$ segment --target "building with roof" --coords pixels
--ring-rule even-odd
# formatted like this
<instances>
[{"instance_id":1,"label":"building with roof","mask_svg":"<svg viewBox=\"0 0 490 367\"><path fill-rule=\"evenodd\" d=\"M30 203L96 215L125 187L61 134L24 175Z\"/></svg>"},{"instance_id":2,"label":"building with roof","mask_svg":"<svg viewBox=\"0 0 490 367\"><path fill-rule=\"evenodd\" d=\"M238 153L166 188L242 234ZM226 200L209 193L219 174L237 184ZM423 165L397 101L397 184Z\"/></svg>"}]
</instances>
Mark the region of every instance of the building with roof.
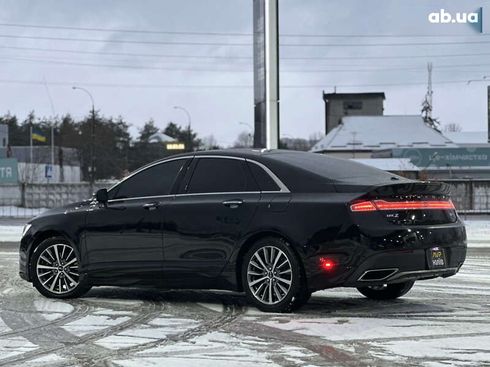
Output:
<instances>
[{"instance_id":1,"label":"building with roof","mask_svg":"<svg viewBox=\"0 0 490 367\"><path fill-rule=\"evenodd\" d=\"M397 148L427 148L458 147L455 143L442 134L427 126L420 115L412 116L346 116L341 119L341 123L312 147L311 152L328 154L346 158L370 158L375 151Z\"/></svg>"},{"instance_id":2,"label":"building with roof","mask_svg":"<svg viewBox=\"0 0 490 367\"><path fill-rule=\"evenodd\" d=\"M149 140L150 143L171 143L176 142L176 139L169 136L161 132L157 132L157 133L151 135L148 140Z\"/></svg>"},{"instance_id":3,"label":"building with roof","mask_svg":"<svg viewBox=\"0 0 490 367\"><path fill-rule=\"evenodd\" d=\"M341 123L342 118L346 116L379 116L383 115L384 108L383 104L385 99L385 94L381 92L367 93L327 93L323 92L323 98L325 105L325 132L327 134Z\"/></svg>"},{"instance_id":4,"label":"building with roof","mask_svg":"<svg viewBox=\"0 0 490 367\"><path fill-rule=\"evenodd\" d=\"M487 131L461 131L457 132L444 132L444 135L452 141L460 146L467 146L487 144Z\"/></svg>"},{"instance_id":5,"label":"building with roof","mask_svg":"<svg viewBox=\"0 0 490 367\"><path fill-rule=\"evenodd\" d=\"M411 162L410 158L351 158L350 160L372 167L393 173L403 175L404 177L411 178L415 179L419 177L420 168Z\"/></svg>"}]
</instances>

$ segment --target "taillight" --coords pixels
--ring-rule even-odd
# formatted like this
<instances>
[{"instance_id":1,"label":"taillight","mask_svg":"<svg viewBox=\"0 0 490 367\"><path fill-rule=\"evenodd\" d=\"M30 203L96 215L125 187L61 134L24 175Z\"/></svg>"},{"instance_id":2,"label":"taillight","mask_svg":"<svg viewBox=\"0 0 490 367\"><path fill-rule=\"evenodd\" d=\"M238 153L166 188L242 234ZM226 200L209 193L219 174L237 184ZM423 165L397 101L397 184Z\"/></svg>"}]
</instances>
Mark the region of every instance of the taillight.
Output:
<instances>
[{"instance_id":1,"label":"taillight","mask_svg":"<svg viewBox=\"0 0 490 367\"><path fill-rule=\"evenodd\" d=\"M350 207L351 211L355 212L359 212L376 211L377 209L373 202L371 201L359 201L361 202L352 203Z\"/></svg>"},{"instance_id":2,"label":"taillight","mask_svg":"<svg viewBox=\"0 0 490 367\"><path fill-rule=\"evenodd\" d=\"M378 210L383 211L412 210L454 210L455 208L451 200L436 200L414 201L396 201L376 200L371 201L359 201L351 204L350 208L352 212L359 212L374 211Z\"/></svg>"}]
</instances>

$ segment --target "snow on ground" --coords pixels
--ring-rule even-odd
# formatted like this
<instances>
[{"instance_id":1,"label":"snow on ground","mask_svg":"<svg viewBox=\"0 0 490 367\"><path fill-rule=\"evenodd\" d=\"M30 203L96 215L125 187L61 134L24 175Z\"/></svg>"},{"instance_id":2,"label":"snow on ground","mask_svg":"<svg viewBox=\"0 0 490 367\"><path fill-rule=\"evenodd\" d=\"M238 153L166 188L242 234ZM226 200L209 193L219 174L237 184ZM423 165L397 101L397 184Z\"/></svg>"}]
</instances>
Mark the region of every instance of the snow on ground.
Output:
<instances>
[{"instance_id":1,"label":"snow on ground","mask_svg":"<svg viewBox=\"0 0 490 367\"><path fill-rule=\"evenodd\" d=\"M396 301L374 301L364 298L354 289L332 289L315 292L308 304L298 311L290 314L264 314L248 304L243 295L230 292L213 292L197 290L162 290L135 288L95 287L82 298L65 300L43 298L30 284L19 279L17 246L4 244L0 252L0 366L18 367L33 366L63 367L102 366L133 367L181 366L224 367L356 366L399 367L403 366L446 367L490 366L490 251L476 248L468 254L468 258L458 275L445 279L441 278L417 282L407 295Z\"/></svg>"},{"instance_id":2,"label":"snow on ground","mask_svg":"<svg viewBox=\"0 0 490 367\"><path fill-rule=\"evenodd\" d=\"M14 206L0 206L0 217L13 218L24 218L29 219L49 209L45 208L26 208Z\"/></svg>"},{"instance_id":3,"label":"snow on ground","mask_svg":"<svg viewBox=\"0 0 490 367\"><path fill-rule=\"evenodd\" d=\"M0 242L19 242L22 234L23 225L1 225L0 223ZM0 222L1 224L1 219Z\"/></svg>"}]
</instances>

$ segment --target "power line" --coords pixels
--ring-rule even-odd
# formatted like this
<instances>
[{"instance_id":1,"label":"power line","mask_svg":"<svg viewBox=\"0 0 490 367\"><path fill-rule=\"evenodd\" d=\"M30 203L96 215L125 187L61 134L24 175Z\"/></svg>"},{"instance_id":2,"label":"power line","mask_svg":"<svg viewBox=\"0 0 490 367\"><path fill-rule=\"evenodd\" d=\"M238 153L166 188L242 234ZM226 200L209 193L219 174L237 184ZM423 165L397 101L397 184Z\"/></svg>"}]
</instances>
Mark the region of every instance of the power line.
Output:
<instances>
[{"instance_id":1,"label":"power line","mask_svg":"<svg viewBox=\"0 0 490 367\"><path fill-rule=\"evenodd\" d=\"M70 81L72 82L60 81L51 81L47 84L51 86L66 87L70 87L76 84L77 85L89 87L116 88L139 88L162 89L252 89L253 85L241 85L235 84L229 85L215 84L217 85L207 84L188 85L170 84L145 84L123 83L102 83L82 82ZM289 84L282 85L281 88L288 89L327 88L333 88L334 86L342 88L378 87L381 86L399 86L422 85L426 85L426 81L418 82L392 83L351 84L315 84L313 85ZM32 85L39 85L44 86L45 81L39 80L27 80L5 79L0 79L0 83L9 84ZM462 83L467 84L467 79L463 80L445 80L434 82L432 84L458 84Z\"/></svg>"},{"instance_id":2,"label":"power line","mask_svg":"<svg viewBox=\"0 0 490 367\"><path fill-rule=\"evenodd\" d=\"M395 43L280 43L280 47L378 47L397 46L395 47L404 46L438 46L457 45L480 44L489 44L490 40L481 40L477 41L462 41L440 42L417 42Z\"/></svg>"},{"instance_id":3,"label":"power line","mask_svg":"<svg viewBox=\"0 0 490 367\"><path fill-rule=\"evenodd\" d=\"M61 25L48 25L34 24L12 23L0 23L0 26L18 28L44 29L61 30L88 31L102 32L119 33L147 34L176 35L205 36L215 36L250 37L254 34L246 32L220 32L198 31L167 31L161 30L108 28L94 27L80 27ZM316 34L294 33L282 33L281 37L327 38L435 38L442 37L446 38L459 37L481 37L481 35L440 34L436 35L432 34L414 34L410 35L388 34Z\"/></svg>"},{"instance_id":4,"label":"power line","mask_svg":"<svg viewBox=\"0 0 490 367\"><path fill-rule=\"evenodd\" d=\"M89 27L79 27L59 25L48 25L30 24L8 23L0 23L0 26L7 27L23 28L44 29L66 30L83 31L109 32L112 33L124 33L166 35L179 35L202 36L220 36L247 37L251 37L253 33L227 32L220 32L194 31L171 31L155 30L133 29L107 28Z\"/></svg>"},{"instance_id":5,"label":"power line","mask_svg":"<svg viewBox=\"0 0 490 367\"><path fill-rule=\"evenodd\" d=\"M56 60L48 59L13 57L4 56L0 61L1 62L10 61L8 60L19 62L41 63L59 65L76 66L93 67L112 68L135 69L150 70L173 71L198 72L216 72L220 73L227 72L250 73L253 71L251 70L225 69L207 69L199 68L197 69L193 68L171 67L150 66L138 65L109 64L89 63L65 61Z\"/></svg>"},{"instance_id":6,"label":"power line","mask_svg":"<svg viewBox=\"0 0 490 367\"><path fill-rule=\"evenodd\" d=\"M126 44L153 45L164 45L215 46L248 47L253 45L249 42L245 43L227 42L205 42L183 41L158 41L136 40L103 39L85 38L63 37L34 36L13 35L0 34L0 38L17 39L43 40L56 41L85 42L105 43ZM280 43L280 47L383 47L394 46L398 47L403 46L437 46L458 45L481 44L489 44L490 40L481 40L477 41L463 41L441 42L417 42L395 43Z\"/></svg>"},{"instance_id":7,"label":"power line","mask_svg":"<svg viewBox=\"0 0 490 367\"><path fill-rule=\"evenodd\" d=\"M0 34L0 38L15 39L43 40L56 41L88 42L103 43L129 44L152 45L169 45L210 46L250 46L253 44L251 43L217 42L204 42L182 41L158 41L136 40L101 39L85 38L61 37L37 36L11 35Z\"/></svg>"},{"instance_id":8,"label":"power line","mask_svg":"<svg viewBox=\"0 0 490 367\"><path fill-rule=\"evenodd\" d=\"M333 57L325 56L301 56L285 57L281 57L281 59L292 60L347 60L358 59L362 60L393 59L421 59L436 58L459 57L469 57L490 56L490 53L468 53L458 54L451 53L447 54L438 54L416 55L383 56L331 56Z\"/></svg>"},{"instance_id":9,"label":"power line","mask_svg":"<svg viewBox=\"0 0 490 367\"><path fill-rule=\"evenodd\" d=\"M76 62L60 60L4 56L0 62L18 61L23 62L73 66L111 68L115 68L143 70L180 71L187 72L216 72L221 73L225 72L232 73L252 73L253 69L217 69L195 68L173 67L121 64L106 64L94 63ZM332 69L283 69L281 73L361 73L411 71L416 72L420 71L423 67L394 67L384 66L386 67L366 68ZM465 68L466 67L488 67L490 64L455 64L453 65L439 65L437 69ZM443 71L458 72L454 70L445 70ZM466 70L459 72L468 72Z\"/></svg>"},{"instance_id":10,"label":"power line","mask_svg":"<svg viewBox=\"0 0 490 367\"><path fill-rule=\"evenodd\" d=\"M10 46L0 45L0 49L31 51L74 54L99 55L134 57L162 58L179 59L198 59L221 60L253 60L253 56L217 55L177 54L145 53L123 52L93 51L53 48ZM401 59L420 59L437 58L460 57L477 57L490 56L490 53L449 53L445 54L408 55L390 56L371 56L367 55L349 56L282 56L281 60L303 61L312 60L318 61L325 60L371 60L388 59L392 60Z\"/></svg>"},{"instance_id":11,"label":"power line","mask_svg":"<svg viewBox=\"0 0 490 367\"><path fill-rule=\"evenodd\" d=\"M172 54L146 53L118 52L95 51L79 50L52 48L31 47L9 46L0 45L0 49L24 50L29 51L38 51L47 52L66 53L77 54L98 55L121 56L142 57L165 58L174 58L179 59L183 58L202 59L214 59L218 60L225 59L251 60L254 58L250 56L223 56L193 55Z\"/></svg>"}]
</instances>

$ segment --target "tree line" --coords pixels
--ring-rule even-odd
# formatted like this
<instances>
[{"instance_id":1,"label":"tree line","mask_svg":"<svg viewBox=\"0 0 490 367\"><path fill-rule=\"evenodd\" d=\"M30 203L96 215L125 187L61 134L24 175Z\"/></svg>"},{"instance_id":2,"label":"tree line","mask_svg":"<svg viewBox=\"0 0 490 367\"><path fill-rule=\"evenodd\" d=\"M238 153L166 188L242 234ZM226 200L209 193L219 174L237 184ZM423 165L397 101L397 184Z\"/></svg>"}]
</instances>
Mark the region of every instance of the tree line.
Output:
<instances>
[{"instance_id":1,"label":"tree line","mask_svg":"<svg viewBox=\"0 0 490 367\"><path fill-rule=\"evenodd\" d=\"M38 133L46 137L46 142L33 141L34 146L51 145L51 131L53 127L54 137L54 146L59 147L75 148L81 163L81 169L84 180L88 180L90 176L92 136L92 125L94 130L93 143L95 174L95 180L119 178L147 163L179 152L167 150L164 144L160 143L150 142L150 137L157 132L161 132L185 144L185 151L201 149L202 143L195 132L185 127L181 127L172 122L167 123L166 127L160 130L151 118L139 130L138 137L132 138L129 132L130 124L121 117L106 117L97 112L93 117L91 113L78 121L69 114L58 117L37 117L33 111L24 119L20 119L15 115L8 113L0 117L0 124L9 125L9 146L29 146L31 126ZM60 148L56 154L62 154Z\"/></svg>"}]
</instances>

